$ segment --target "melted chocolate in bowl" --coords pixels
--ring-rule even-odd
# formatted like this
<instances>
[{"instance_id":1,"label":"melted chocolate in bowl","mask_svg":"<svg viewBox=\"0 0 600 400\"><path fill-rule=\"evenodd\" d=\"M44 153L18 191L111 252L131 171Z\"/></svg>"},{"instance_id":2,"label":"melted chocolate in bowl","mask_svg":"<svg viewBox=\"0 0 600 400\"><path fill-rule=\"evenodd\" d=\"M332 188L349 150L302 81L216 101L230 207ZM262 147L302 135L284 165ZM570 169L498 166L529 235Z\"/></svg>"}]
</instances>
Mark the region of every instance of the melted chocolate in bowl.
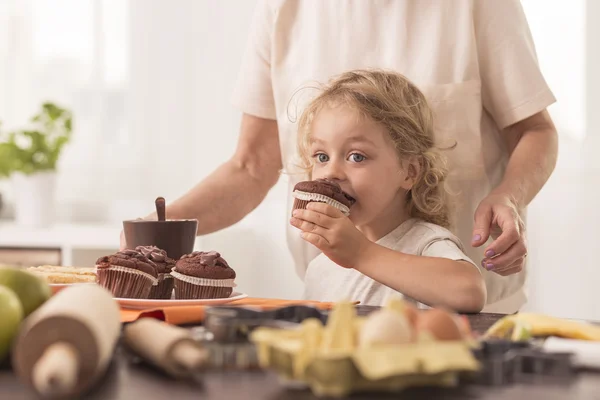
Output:
<instances>
[{"instance_id":1,"label":"melted chocolate in bowl","mask_svg":"<svg viewBox=\"0 0 600 400\"><path fill-rule=\"evenodd\" d=\"M185 254L189 254L193 252L197 229L198 221L194 219L192 220L173 220L159 221L131 220L123 221L124 233L128 248L134 248L138 246L155 246L166 251L168 256L176 260Z\"/></svg>"}]
</instances>

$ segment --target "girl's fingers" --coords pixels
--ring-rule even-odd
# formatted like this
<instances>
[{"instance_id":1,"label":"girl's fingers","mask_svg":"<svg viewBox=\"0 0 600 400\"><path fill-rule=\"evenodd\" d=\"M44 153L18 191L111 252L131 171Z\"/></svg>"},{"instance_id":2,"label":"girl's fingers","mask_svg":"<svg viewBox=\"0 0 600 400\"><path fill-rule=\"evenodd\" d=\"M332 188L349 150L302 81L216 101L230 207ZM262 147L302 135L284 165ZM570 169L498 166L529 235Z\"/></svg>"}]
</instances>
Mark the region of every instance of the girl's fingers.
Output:
<instances>
[{"instance_id":1,"label":"girl's fingers","mask_svg":"<svg viewBox=\"0 0 600 400\"><path fill-rule=\"evenodd\" d=\"M307 206L307 210L311 210L328 216L332 218L339 218L344 217L344 214L338 209L332 206L325 203L317 202L310 202Z\"/></svg>"},{"instance_id":2,"label":"girl's fingers","mask_svg":"<svg viewBox=\"0 0 600 400\"><path fill-rule=\"evenodd\" d=\"M307 232L301 232L301 237L306 241L323 251L327 249L329 244L329 242L322 236L315 233Z\"/></svg>"},{"instance_id":3,"label":"girl's fingers","mask_svg":"<svg viewBox=\"0 0 600 400\"><path fill-rule=\"evenodd\" d=\"M296 218L292 218L290 221L291 225L292 225L304 232L308 233L312 233L320 235L324 235L326 230L326 229L322 227L311 222Z\"/></svg>"},{"instance_id":4,"label":"girl's fingers","mask_svg":"<svg viewBox=\"0 0 600 400\"><path fill-rule=\"evenodd\" d=\"M328 229L332 227L335 221L329 216L325 214L316 211L310 210L298 209L294 210L292 214L294 218L300 219Z\"/></svg>"}]
</instances>

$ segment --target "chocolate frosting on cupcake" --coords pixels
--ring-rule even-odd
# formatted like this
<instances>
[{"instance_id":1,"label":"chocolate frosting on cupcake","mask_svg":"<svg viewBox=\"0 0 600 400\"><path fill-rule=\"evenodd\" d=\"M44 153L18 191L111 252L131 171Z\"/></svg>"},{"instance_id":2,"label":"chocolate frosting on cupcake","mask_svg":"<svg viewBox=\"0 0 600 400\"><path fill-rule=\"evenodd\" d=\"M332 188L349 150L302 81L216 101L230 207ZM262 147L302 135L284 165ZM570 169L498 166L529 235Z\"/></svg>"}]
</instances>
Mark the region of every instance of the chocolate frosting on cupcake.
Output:
<instances>
[{"instance_id":1,"label":"chocolate frosting on cupcake","mask_svg":"<svg viewBox=\"0 0 600 400\"><path fill-rule=\"evenodd\" d=\"M337 182L324 179L316 179L318 180L300 182L295 185L294 190L311 193L318 193L333 199L346 206L351 207L355 203L355 199L343 192L340 186Z\"/></svg>"},{"instance_id":2,"label":"chocolate frosting on cupcake","mask_svg":"<svg viewBox=\"0 0 600 400\"><path fill-rule=\"evenodd\" d=\"M175 260L168 257L166 251L154 246L139 246L134 249L141 253L151 261L155 264L158 273L169 273L175 265Z\"/></svg>"},{"instance_id":3,"label":"chocolate frosting on cupcake","mask_svg":"<svg viewBox=\"0 0 600 400\"><path fill-rule=\"evenodd\" d=\"M174 271L178 272L185 275L201 278L212 279L233 279L236 277L236 273L221 256L219 252L213 251L205 252L197 251L190 254L182 256L177 262Z\"/></svg>"},{"instance_id":4,"label":"chocolate frosting on cupcake","mask_svg":"<svg viewBox=\"0 0 600 400\"><path fill-rule=\"evenodd\" d=\"M127 249L118 252L112 255L102 257L97 260L97 268L107 268L112 265L135 269L146 273L154 277L158 277L156 264L150 260L140 252L132 249Z\"/></svg>"}]
</instances>

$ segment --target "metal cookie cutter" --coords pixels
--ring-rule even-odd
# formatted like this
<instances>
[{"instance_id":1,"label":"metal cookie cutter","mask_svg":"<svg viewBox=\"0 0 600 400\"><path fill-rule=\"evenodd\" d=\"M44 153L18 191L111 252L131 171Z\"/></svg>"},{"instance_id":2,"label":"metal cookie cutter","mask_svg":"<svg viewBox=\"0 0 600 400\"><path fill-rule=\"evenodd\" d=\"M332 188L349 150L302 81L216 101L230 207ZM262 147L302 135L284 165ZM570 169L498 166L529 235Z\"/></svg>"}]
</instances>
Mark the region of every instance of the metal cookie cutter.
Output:
<instances>
[{"instance_id":1,"label":"metal cookie cutter","mask_svg":"<svg viewBox=\"0 0 600 400\"><path fill-rule=\"evenodd\" d=\"M203 327L192 328L192 335L194 339L201 343L203 347L208 353L208 360L207 367L211 369L242 369L246 370L259 368L258 360L256 350L254 344L247 342L243 342L223 343L212 340L213 335Z\"/></svg>"},{"instance_id":2,"label":"metal cookie cutter","mask_svg":"<svg viewBox=\"0 0 600 400\"><path fill-rule=\"evenodd\" d=\"M248 341L248 335L253 329L263 326L285 329L294 328L305 319L316 318L325 323L328 315L313 307L301 306L290 306L268 311L264 311L252 308L231 307L223 306L206 309L204 327L192 328L192 334L196 340L200 341L209 352L209 361L210 367L218 369L252 369L259 368L255 345Z\"/></svg>"},{"instance_id":3,"label":"metal cookie cutter","mask_svg":"<svg viewBox=\"0 0 600 400\"><path fill-rule=\"evenodd\" d=\"M572 353L548 353L543 351L530 342L514 342L506 340L492 340L482 342L481 348L474 350L476 358L480 361L482 368L476 382L488 385L497 386L515 383L523 383L550 379L554 382L563 382L573 376Z\"/></svg>"},{"instance_id":4,"label":"metal cookie cutter","mask_svg":"<svg viewBox=\"0 0 600 400\"><path fill-rule=\"evenodd\" d=\"M510 350L517 349L526 348L531 345L527 342L514 342L506 340L490 340L481 342L481 346L473 351L475 356L481 364L481 368L480 372L476 377L477 383L494 386L500 386L509 383L512 378L511 364L507 362L506 355Z\"/></svg>"},{"instance_id":5,"label":"metal cookie cutter","mask_svg":"<svg viewBox=\"0 0 600 400\"><path fill-rule=\"evenodd\" d=\"M573 357L573 353L564 352L560 353L553 353L545 352L539 349L525 349L507 354L507 357L512 357L513 369L513 382L531 382L551 378L552 381L560 383L568 380L574 376Z\"/></svg>"},{"instance_id":6,"label":"metal cookie cutter","mask_svg":"<svg viewBox=\"0 0 600 400\"><path fill-rule=\"evenodd\" d=\"M206 311L204 325L207 331L211 333L214 341L222 343L228 343L244 341L248 341L248 334L254 329L260 326L266 326L285 329L286 328L293 328L303 321L310 318L315 318L325 323L328 315L313 307L303 306L290 306L273 310L265 311L250 308L228 307L217 307L211 308Z\"/></svg>"}]
</instances>

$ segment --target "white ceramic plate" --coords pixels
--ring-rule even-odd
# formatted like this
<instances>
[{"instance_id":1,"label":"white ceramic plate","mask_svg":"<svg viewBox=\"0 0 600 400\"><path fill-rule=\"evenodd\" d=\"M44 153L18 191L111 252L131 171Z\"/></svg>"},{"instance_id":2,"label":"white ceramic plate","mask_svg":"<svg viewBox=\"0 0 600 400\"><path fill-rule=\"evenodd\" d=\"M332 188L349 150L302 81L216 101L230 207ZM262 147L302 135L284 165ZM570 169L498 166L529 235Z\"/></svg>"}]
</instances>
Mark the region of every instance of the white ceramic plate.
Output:
<instances>
[{"instance_id":1,"label":"white ceramic plate","mask_svg":"<svg viewBox=\"0 0 600 400\"><path fill-rule=\"evenodd\" d=\"M233 301L246 298L248 294L237 292L233 292L230 297L226 298L212 299L204 299L182 300L172 299L168 300L152 299L141 299L119 298L115 298L123 308L134 309L142 309L159 308L177 306L211 305L219 305L226 304Z\"/></svg>"}]
</instances>

